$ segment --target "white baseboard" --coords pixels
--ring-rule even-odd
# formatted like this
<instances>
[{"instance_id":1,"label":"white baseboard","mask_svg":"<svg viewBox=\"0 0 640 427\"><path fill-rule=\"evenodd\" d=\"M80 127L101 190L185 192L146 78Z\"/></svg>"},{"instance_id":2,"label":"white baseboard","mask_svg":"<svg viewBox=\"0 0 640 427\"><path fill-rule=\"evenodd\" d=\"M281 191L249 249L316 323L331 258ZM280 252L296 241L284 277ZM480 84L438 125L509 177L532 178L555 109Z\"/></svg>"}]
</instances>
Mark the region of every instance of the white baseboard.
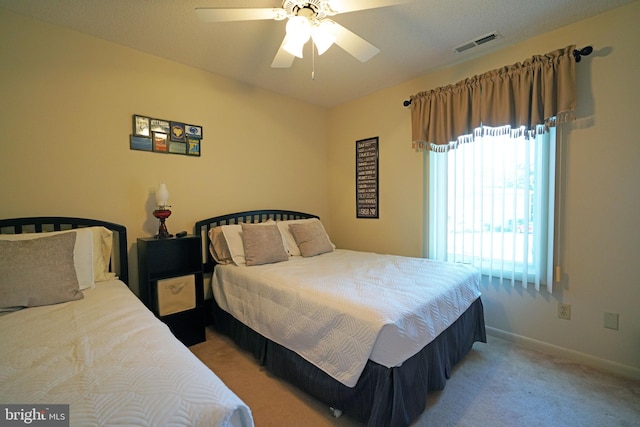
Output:
<instances>
[{"instance_id":1,"label":"white baseboard","mask_svg":"<svg viewBox=\"0 0 640 427\"><path fill-rule=\"evenodd\" d=\"M590 367L606 371L626 377L640 380L640 369L626 365L593 356L551 344L495 328L486 326L487 334L499 338L548 354L558 357L574 361Z\"/></svg>"}]
</instances>

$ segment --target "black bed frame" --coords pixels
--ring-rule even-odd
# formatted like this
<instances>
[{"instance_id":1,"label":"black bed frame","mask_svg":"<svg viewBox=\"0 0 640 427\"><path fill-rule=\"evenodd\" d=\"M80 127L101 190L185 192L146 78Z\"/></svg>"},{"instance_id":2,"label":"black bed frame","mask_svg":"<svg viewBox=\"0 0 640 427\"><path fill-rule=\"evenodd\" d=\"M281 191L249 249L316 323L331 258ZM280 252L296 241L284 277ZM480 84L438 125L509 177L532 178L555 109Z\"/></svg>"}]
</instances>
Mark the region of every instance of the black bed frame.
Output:
<instances>
[{"instance_id":1,"label":"black bed frame","mask_svg":"<svg viewBox=\"0 0 640 427\"><path fill-rule=\"evenodd\" d=\"M102 226L114 232L113 242L113 251L110 266L110 271L114 272L122 282L128 285L128 264L127 241L127 232L125 226L109 222L92 219L68 217L26 217L24 218L0 219L0 234L40 233L54 231L59 231L84 227Z\"/></svg>"},{"instance_id":2,"label":"black bed frame","mask_svg":"<svg viewBox=\"0 0 640 427\"><path fill-rule=\"evenodd\" d=\"M455 364L469 352L476 341L486 342L486 336L482 303L479 297L458 320L415 355L404 362L401 367L387 368L369 360L356 386L350 389L293 352L255 332L225 312L212 299L211 306L214 328L231 337L240 347L253 353L257 360L273 374L286 380L333 408L338 409L370 426L385 426L398 427L407 426L414 422L425 409L428 391L443 390ZM252 223L265 221L269 219L282 220L313 218L317 216L300 212L275 210L257 210L208 218L195 223L195 234L203 236L203 242L208 246L208 231L217 226L245 222ZM215 264L206 247L207 258L204 262L205 275L213 272Z\"/></svg>"}]
</instances>

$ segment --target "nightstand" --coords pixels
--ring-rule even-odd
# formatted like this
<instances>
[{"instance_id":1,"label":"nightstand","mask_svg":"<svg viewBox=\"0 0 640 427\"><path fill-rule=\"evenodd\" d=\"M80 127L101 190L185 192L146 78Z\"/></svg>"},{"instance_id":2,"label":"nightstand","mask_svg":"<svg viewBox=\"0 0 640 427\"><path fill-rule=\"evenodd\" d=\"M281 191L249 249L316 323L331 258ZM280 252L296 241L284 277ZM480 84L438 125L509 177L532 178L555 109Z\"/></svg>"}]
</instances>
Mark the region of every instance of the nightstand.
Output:
<instances>
[{"instance_id":1,"label":"nightstand","mask_svg":"<svg viewBox=\"0 0 640 427\"><path fill-rule=\"evenodd\" d=\"M149 238L137 238L139 281L139 290L141 300L158 318L166 324L177 338L187 346L205 341L203 280L202 261L202 245L200 236L186 236L179 238L167 238L163 239Z\"/></svg>"}]
</instances>

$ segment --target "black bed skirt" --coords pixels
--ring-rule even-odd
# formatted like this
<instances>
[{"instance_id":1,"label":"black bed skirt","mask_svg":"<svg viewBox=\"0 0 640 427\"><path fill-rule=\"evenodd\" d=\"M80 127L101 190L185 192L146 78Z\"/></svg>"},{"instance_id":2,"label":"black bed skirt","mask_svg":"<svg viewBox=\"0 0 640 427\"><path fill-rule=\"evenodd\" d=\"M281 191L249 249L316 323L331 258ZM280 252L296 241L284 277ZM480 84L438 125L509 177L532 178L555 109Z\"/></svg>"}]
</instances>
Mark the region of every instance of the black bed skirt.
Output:
<instances>
[{"instance_id":1,"label":"black bed skirt","mask_svg":"<svg viewBox=\"0 0 640 427\"><path fill-rule=\"evenodd\" d=\"M366 423L371 427L397 427L408 426L424 411L428 392L443 389L454 365L470 351L475 341L486 342L486 336L482 303L479 297L453 324L419 352L403 363L401 367L387 368L369 360L355 387L349 388L334 379L290 350L264 337L241 323L224 311L213 301L213 324L217 330L231 337L240 347L253 353L260 364L273 374L291 383L329 406L340 410L352 417Z\"/></svg>"}]
</instances>

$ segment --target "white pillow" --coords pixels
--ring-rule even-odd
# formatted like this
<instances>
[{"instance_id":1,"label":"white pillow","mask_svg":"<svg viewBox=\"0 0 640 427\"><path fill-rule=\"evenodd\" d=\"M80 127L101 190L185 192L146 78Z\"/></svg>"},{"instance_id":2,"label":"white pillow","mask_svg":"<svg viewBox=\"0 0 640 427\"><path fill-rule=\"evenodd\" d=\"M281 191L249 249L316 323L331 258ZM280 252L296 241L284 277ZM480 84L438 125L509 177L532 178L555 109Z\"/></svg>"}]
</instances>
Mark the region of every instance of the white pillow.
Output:
<instances>
[{"instance_id":1,"label":"white pillow","mask_svg":"<svg viewBox=\"0 0 640 427\"><path fill-rule=\"evenodd\" d=\"M299 248L294 237L289 228L289 224L303 224L308 223L319 222L323 230L325 230L321 222L318 218L310 218L306 219L290 220L276 222L285 242L285 247L288 251L290 256L302 256ZM337 247L332 243L327 234L327 238L330 242L333 248ZM326 229L325 232L326 235Z\"/></svg>"},{"instance_id":2,"label":"white pillow","mask_svg":"<svg viewBox=\"0 0 640 427\"><path fill-rule=\"evenodd\" d=\"M242 228L240 224L234 224L228 225L221 226L221 230L226 241L233 262L237 265L245 264L246 263L242 238Z\"/></svg>"},{"instance_id":3,"label":"white pillow","mask_svg":"<svg viewBox=\"0 0 640 427\"><path fill-rule=\"evenodd\" d=\"M110 280L115 278L116 274L109 271L109 266L112 253L113 237L113 231L101 226L97 227L87 227L93 232L93 262L94 282L98 282Z\"/></svg>"},{"instance_id":4,"label":"white pillow","mask_svg":"<svg viewBox=\"0 0 640 427\"><path fill-rule=\"evenodd\" d=\"M88 228L73 229L55 232L34 233L12 234L0 234L0 240L5 240L12 241L37 239L65 233L76 232L76 237L75 244L73 253L74 265L78 281L79 289L81 290L89 288L94 285L94 269L93 232ZM39 260L33 260L35 264Z\"/></svg>"}]
</instances>

